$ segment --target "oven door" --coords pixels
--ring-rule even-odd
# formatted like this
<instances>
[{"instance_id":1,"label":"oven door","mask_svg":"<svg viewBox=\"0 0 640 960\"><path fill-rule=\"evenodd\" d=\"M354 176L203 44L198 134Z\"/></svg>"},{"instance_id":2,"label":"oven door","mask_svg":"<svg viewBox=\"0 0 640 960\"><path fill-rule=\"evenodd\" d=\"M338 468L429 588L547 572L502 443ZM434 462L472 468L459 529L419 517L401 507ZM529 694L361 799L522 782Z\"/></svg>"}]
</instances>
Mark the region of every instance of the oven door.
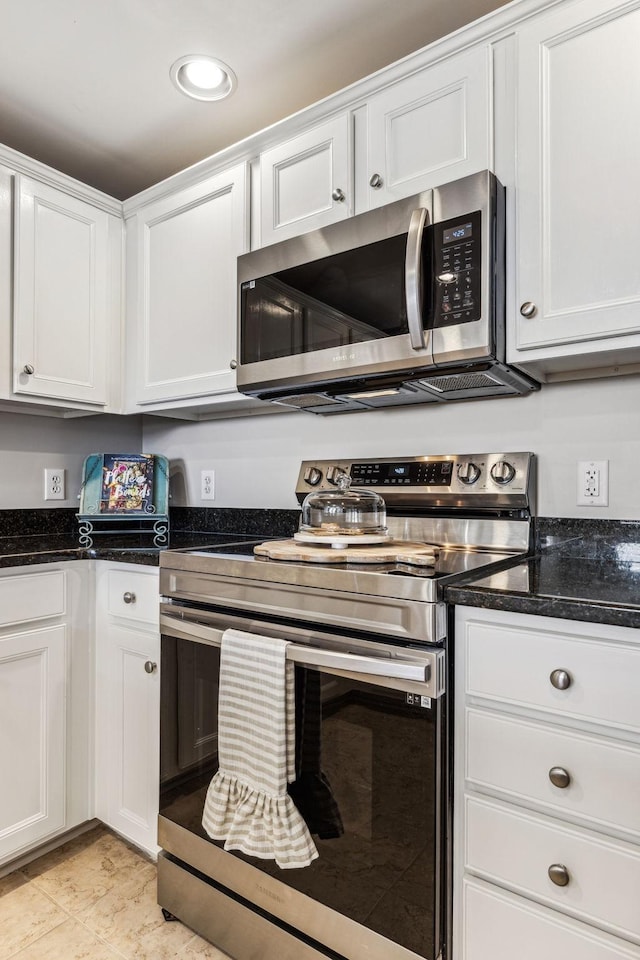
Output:
<instances>
[{"instance_id":1,"label":"oven door","mask_svg":"<svg viewBox=\"0 0 640 960\"><path fill-rule=\"evenodd\" d=\"M162 646L161 779L159 841L165 852L159 863L159 902L234 957L321 957L338 955L354 960L435 960L441 954L446 905L443 877L445 862L443 819L445 813L444 650L414 649L219 614L188 609L181 614L164 604L161 616ZM283 870L273 862L223 850L224 843L210 840L201 825L205 794L217 766L217 706L221 636L227 627L291 640L289 651L296 664L296 766L302 773L289 790L309 829L320 855L309 867ZM273 936L284 930L298 942L290 953L269 935L258 954L255 949L252 908L261 923L272 918ZM211 903L192 912L182 890L189 887L177 878L190 874L199 878L199 889L210 889ZM322 789L305 792L305 776L311 770ZM248 917L231 925L226 918L241 908ZM220 895L227 898L228 906L220 909Z\"/></svg>"}]
</instances>

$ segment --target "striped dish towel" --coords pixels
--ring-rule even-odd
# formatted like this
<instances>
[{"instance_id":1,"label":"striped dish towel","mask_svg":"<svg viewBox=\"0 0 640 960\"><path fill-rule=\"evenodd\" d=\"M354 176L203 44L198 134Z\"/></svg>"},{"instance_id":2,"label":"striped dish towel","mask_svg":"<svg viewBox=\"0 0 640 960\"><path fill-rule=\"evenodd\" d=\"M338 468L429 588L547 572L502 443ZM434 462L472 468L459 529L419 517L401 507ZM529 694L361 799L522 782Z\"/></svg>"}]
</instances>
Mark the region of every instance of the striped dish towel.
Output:
<instances>
[{"instance_id":1,"label":"striped dish towel","mask_svg":"<svg viewBox=\"0 0 640 960\"><path fill-rule=\"evenodd\" d=\"M218 729L219 768L209 785L203 811L202 826L212 839L224 840L224 850L236 850L263 859L274 859L281 868L306 867L319 855L306 825L287 791L287 784L295 780L295 716L293 664L286 660L287 641L227 629L222 637L220 677Z\"/></svg>"}]
</instances>

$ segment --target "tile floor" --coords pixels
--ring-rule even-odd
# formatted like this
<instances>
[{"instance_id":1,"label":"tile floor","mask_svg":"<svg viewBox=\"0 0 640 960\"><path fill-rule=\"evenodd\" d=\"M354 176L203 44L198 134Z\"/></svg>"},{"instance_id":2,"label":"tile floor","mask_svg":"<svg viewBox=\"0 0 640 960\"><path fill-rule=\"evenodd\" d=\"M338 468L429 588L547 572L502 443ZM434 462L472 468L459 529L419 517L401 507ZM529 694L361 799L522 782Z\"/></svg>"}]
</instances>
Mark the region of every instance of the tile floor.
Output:
<instances>
[{"instance_id":1,"label":"tile floor","mask_svg":"<svg viewBox=\"0 0 640 960\"><path fill-rule=\"evenodd\" d=\"M138 851L104 827L99 826L0 880L0 960L150 960L228 960L225 955L178 922L165 922L156 901L156 867Z\"/></svg>"}]
</instances>

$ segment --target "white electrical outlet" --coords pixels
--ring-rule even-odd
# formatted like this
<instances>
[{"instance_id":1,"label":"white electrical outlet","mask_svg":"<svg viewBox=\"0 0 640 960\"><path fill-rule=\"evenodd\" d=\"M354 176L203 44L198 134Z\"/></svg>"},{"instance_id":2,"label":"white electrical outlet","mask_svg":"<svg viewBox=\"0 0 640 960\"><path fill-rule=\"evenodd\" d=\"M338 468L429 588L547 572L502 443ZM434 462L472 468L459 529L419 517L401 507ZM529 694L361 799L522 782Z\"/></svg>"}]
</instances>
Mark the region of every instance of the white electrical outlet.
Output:
<instances>
[{"instance_id":1,"label":"white electrical outlet","mask_svg":"<svg viewBox=\"0 0 640 960\"><path fill-rule=\"evenodd\" d=\"M201 471L200 497L202 500L213 501L215 498L215 477L213 469Z\"/></svg>"},{"instance_id":2,"label":"white electrical outlet","mask_svg":"<svg viewBox=\"0 0 640 960\"><path fill-rule=\"evenodd\" d=\"M61 468L45 468L44 473L44 500L65 500L65 469Z\"/></svg>"},{"instance_id":3,"label":"white electrical outlet","mask_svg":"<svg viewBox=\"0 0 640 960\"><path fill-rule=\"evenodd\" d=\"M577 505L594 506L608 506L609 501L608 494L608 460L599 461L584 461L578 462L578 474Z\"/></svg>"}]
</instances>

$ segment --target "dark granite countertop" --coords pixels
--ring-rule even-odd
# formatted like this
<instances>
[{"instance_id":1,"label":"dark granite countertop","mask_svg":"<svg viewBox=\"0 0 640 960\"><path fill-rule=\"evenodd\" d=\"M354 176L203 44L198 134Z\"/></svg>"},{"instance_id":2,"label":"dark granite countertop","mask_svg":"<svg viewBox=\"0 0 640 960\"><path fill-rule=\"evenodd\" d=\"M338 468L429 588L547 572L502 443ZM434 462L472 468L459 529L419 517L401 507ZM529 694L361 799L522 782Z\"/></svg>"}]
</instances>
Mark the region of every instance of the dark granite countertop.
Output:
<instances>
[{"instance_id":1,"label":"dark granite countertop","mask_svg":"<svg viewBox=\"0 0 640 960\"><path fill-rule=\"evenodd\" d=\"M196 549L223 543L256 540L255 536L236 535L187 531L170 534L168 545L161 547L153 546L152 537L140 535L96 537L92 547L84 547L79 544L77 535L44 535L0 538L0 568L83 559L98 559L158 566L161 552L168 549Z\"/></svg>"},{"instance_id":2,"label":"dark granite countertop","mask_svg":"<svg viewBox=\"0 0 640 960\"><path fill-rule=\"evenodd\" d=\"M288 536L297 528L298 511L287 510L171 508L168 544L162 547L153 546L153 533L139 532L94 535L92 547L81 546L76 512L66 509L0 510L0 568L83 559L99 559L158 566L161 551L169 549L192 549L228 543Z\"/></svg>"},{"instance_id":3,"label":"dark granite countertop","mask_svg":"<svg viewBox=\"0 0 640 960\"><path fill-rule=\"evenodd\" d=\"M592 536L577 536L555 542L553 536L548 546L542 544L536 555L503 570L464 584L451 585L445 589L445 598L450 603L575 620L640 628L640 537L637 541L637 524L613 536L611 530Z\"/></svg>"},{"instance_id":4,"label":"dark granite countertop","mask_svg":"<svg viewBox=\"0 0 640 960\"><path fill-rule=\"evenodd\" d=\"M446 587L444 599L453 604L634 627L640 627L640 521L585 521L542 518L537 523L536 548L531 556L493 574ZM91 548L80 546L76 514L66 510L0 510L0 568L81 559L100 559L158 566L161 550L201 548L218 544L291 536L298 523L299 511L276 510L172 508L168 546L154 548L150 534L96 536Z\"/></svg>"}]
</instances>

